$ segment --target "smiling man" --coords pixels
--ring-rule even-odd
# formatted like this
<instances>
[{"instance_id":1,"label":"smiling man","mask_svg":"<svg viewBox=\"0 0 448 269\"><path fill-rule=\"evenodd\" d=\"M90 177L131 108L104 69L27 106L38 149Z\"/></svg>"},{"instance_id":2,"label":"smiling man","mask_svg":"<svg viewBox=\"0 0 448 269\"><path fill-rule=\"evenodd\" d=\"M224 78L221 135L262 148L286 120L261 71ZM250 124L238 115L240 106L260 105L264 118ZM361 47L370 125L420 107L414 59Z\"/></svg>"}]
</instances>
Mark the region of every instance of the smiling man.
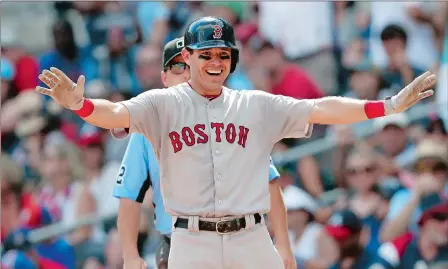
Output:
<instances>
[{"instance_id":1,"label":"smiling man","mask_svg":"<svg viewBox=\"0 0 448 269\"><path fill-rule=\"evenodd\" d=\"M50 96L59 104L73 111L89 123L105 129L129 128L130 133L141 133L151 142L160 165L161 181L161 190L167 212L174 217L169 264L170 269L216 268L275 269L284 268L282 260L271 241L262 215L270 210L269 184L268 179L270 154L274 144L284 138L310 137L313 124L349 124L404 111L422 99L433 94L430 89L437 79L428 72L419 77L393 97L377 101L369 101L338 97L328 97L311 100L299 100L289 97L273 95L262 91L236 91L223 86L224 81L237 65L239 52L236 44L233 27L224 19L213 17L204 17L190 23L184 35L185 47L182 51L183 58L190 67L190 81L165 89L156 89L145 92L130 100L115 103L105 100L92 100L83 97L85 79L82 75L76 84L58 69L45 70L39 77L49 88L38 87L36 91Z\"/></svg>"},{"instance_id":2,"label":"smiling man","mask_svg":"<svg viewBox=\"0 0 448 269\"><path fill-rule=\"evenodd\" d=\"M125 258L124 262L125 268L140 268L145 263L138 255L137 247L140 212L140 203L142 203L148 188L152 188L152 202L155 214L154 219L156 229L163 235L163 239L157 251L156 257L157 269L167 269L170 248L172 224L171 216L165 210L160 187L160 168L152 145L142 134L132 134L124 157L113 193L114 196L120 198L120 206L118 220L118 225ZM271 199L271 209L268 216L272 220L273 232L276 240L276 247L282 258L286 269L296 269L296 266L288 236L285 208L280 188L276 180L280 176L272 161L269 167L269 187ZM161 78L165 87L170 87L188 81L190 77L190 71L181 54L184 44L184 38L177 38L167 43L164 48ZM117 138L124 138L128 134L123 130L112 129L112 135Z\"/></svg>"}]
</instances>

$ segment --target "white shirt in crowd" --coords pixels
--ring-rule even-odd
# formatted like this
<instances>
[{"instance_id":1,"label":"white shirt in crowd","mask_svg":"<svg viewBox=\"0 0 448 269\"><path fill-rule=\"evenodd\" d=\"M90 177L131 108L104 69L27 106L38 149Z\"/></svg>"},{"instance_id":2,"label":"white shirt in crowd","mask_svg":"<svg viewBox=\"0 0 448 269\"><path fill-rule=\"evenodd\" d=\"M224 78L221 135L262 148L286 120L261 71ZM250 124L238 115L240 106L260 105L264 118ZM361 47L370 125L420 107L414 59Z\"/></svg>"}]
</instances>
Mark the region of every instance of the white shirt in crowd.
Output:
<instances>
[{"instance_id":1,"label":"white shirt in crowd","mask_svg":"<svg viewBox=\"0 0 448 269\"><path fill-rule=\"evenodd\" d=\"M323 1L309 2L269 2L261 1L259 4L259 29L261 34L269 40L274 43L282 45L286 56L291 59L302 57L310 54L315 53L332 45L331 8L332 3Z\"/></svg>"}]
</instances>

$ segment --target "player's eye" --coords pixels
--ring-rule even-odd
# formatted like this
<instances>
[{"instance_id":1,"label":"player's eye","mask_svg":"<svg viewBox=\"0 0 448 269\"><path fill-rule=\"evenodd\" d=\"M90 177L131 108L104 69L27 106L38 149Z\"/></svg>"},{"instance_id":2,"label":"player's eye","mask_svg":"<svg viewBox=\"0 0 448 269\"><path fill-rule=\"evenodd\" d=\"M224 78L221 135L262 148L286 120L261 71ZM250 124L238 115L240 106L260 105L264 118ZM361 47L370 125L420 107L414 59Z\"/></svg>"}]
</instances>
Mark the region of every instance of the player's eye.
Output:
<instances>
[{"instance_id":1,"label":"player's eye","mask_svg":"<svg viewBox=\"0 0 448 269\"><path fill-rule=\"evenodd\" d=\"M230 55L225 53L223 54L222 55L221 53L220 58L224 60L226 59L230 59Z\"/></svg>"},{"instance_id":2,"label":"player's eye","mask_svg":"<svg viewBox=\"0 0 448 269\"><path fill-rule=\"evenodd\" d=\"M200 54L199 57L200 59L209 60L211 59L211 56L208 54Z\"/></svg>"}]
</instances>

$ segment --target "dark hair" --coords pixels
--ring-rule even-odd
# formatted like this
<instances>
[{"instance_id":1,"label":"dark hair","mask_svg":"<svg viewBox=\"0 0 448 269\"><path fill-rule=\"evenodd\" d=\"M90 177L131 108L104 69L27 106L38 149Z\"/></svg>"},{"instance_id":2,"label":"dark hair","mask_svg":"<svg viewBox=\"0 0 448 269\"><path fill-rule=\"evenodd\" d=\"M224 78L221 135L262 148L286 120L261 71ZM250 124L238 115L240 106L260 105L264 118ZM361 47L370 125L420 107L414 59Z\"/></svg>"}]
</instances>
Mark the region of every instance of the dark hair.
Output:
<instances>
[{"instance_id":1,"label":"dark hair","mask_svg":"<svg viewBox=\"0 0 448 269\"><path fill-rule=\"evenodd\" d=\"M407 36L406 32L403 27L400 26L395 24L390 24L383 29L381 33L381 40L384 41L385 41L398 38L403 40L406 45L407 40Z\"/></svg>"},{"instance_id":2,"label":"dark hair","mask_svg":"<svg viewBox=\"0 0 448 269\"><path fill-rule=\"evenodd\" d=\"M427 126L426 131L429 133L433 133L437 130L441 130L440 131L443 135L447 135L447 131L444 125L444 123L442 119L438 118L435 119L430 121L429 125Z\"/></svg>"}]
</instances>

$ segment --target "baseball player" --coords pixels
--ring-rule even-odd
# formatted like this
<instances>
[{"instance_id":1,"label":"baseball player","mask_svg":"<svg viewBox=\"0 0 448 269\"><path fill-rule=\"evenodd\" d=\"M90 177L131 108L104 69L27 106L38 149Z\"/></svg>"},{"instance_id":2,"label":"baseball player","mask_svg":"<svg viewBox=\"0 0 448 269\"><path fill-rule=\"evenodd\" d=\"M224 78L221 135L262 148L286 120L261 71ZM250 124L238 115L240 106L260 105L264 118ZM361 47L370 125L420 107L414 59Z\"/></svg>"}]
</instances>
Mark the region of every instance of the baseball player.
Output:
<instances>
[{"instance_id":1,"label":"baseball player","mask_svg":"<svg viewBox=\"0 0 448 269\"><path fill-rule=\"evenodd\" d=\"M237 65L239 52L232 27L225 19L213 17L203 17L194 21L187 27L184 37L185 46L181 54L190 68L190 81L172 87L147 91L132 99L115 103L105 100L89 99L84 97L85 76L80 76L76 84L58 69L44 70L38 77L50 88L36 87L37 91L51 97L59 104L73 111L87 122L104 129L129 128L129 133L141 133L151 142L160 165L161 191L167 212L173 216L169 265L170 269L201 268L258 268L275 269L284 267L281 257L273 245L262 217L270 208L268 176L268 163L273 145L283 137L310 137L313 124L349 124L404 111L422 99L433 95L433 90L427 90L435 84L437 78L429 72L424 73L397 94L384 100L370 101L341 97L327 97L310 100L299 100L284 96L277 96L258 90L236 91L223 86L224 81Z\"/></svg>"},{"instance_id":2,"label":"baseball player","mask_svg":"<svg viewBox=\"0 0 448 269\"><path fill-rule=\"evenodd\" d=\"M155 228L163 235L163 239L157 251L156 262L159 269L167 268L170 245L170 236L172 227L171 218L165 211L159 183L159 166L152 146L142 134L133 134L130 139L121 167L113 195L118 198L128 198L120 200L121 210L117 225L126 229L120 229L122 236L134 238L138 232L139 214L140 209L139 204L143 202L145 194L149 187L153 188L152 200L155 208ZM271 162L269 173L271 200L272 204L270 214L273 224L278 249L283 259L286 268L296 268L294 259L287 235L286 225L281 225L286 222L286 214L281 214L281 210L285 208L280 190L275 181L279 176L277 169ZM164 48L161 77L165 87L173 86L187 81L190 77L189 69L181 55L184 44L183 38L177 38L167 43ZM119 139L126 137L127 133L123 130L112 129L111 132L113 136ZM125 262L125 267L137 263L142 263L141 258ZM137 241L128 246L123 243L123 248L135 249ZM128 242L130 240L122 240Z\"/></svg>"}]
</instances>

